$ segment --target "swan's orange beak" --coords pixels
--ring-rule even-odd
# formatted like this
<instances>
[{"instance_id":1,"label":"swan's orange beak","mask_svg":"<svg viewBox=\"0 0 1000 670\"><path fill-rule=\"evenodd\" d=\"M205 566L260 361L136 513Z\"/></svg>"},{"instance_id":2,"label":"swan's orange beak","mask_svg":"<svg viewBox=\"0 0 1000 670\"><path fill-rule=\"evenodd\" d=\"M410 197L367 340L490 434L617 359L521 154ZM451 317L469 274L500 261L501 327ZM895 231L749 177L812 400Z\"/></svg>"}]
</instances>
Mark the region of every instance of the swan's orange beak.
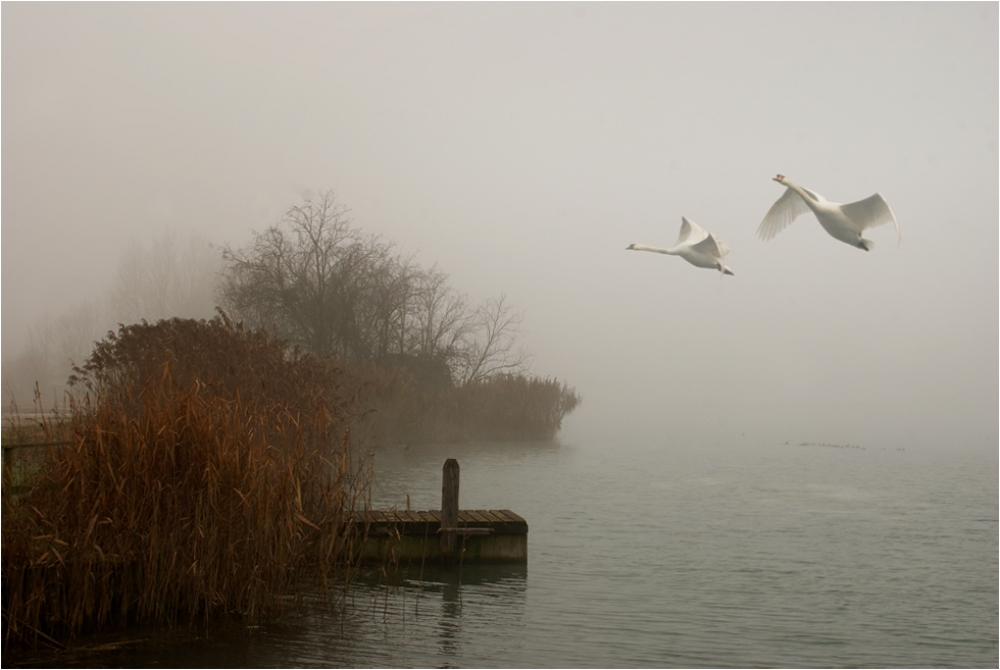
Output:
<instances>
[{"instance_id":1,"label":"swan's orange beak","mask_svg":"<svg viewBox=\"0 0 1000 670\"><path fill-rule=\"evenodd\" d=\"M782 182L784 178L784 175L778 174L777 176L773 178L773 180L778 182Z\"/></svg>"}]
</instances>

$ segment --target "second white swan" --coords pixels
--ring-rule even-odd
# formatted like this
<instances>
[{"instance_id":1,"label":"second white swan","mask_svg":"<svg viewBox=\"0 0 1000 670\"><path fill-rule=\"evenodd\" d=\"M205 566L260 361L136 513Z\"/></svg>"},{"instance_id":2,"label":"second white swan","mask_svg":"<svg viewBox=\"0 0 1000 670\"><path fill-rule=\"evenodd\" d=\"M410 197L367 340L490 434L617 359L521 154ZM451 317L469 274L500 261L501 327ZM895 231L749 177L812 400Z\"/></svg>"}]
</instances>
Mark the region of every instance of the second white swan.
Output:
<instances>
[{"instance_id":1,"label":"second white swan","mask_svg":"<svg viewBox=\"0 0 1000 670\"><path fill-rule=\"evenodd\" d=\"M677 241L674 247L668 249L648 246L639 244L631 244L625 249L630 250L645 251L680 256L693 265L703 268L716 269L724 274L733 275L734 273L724 264L723 259L731 251L723 242L716 237L685 217L682 217L682 224Z\"/></svg>"},{"instance_id":2,"label":"second white swan","mask_svg":"<svg viewBox=\"0 0 1000 670\"><path fill-rule=\"evenodd\" d=\"M842 204L827 201L823 196L792 182L780 173L773 179L786 187L786 191L771 207L756 232L763 240L769 240L786 227L800 215L812 210L821 225L835 239L867 251L874 247L874 242L861 236L866 229L892 222L895 228L899 243L902 239L899 227L892 210L879 193L857 202Z\"/></svg>"}]
</instances>

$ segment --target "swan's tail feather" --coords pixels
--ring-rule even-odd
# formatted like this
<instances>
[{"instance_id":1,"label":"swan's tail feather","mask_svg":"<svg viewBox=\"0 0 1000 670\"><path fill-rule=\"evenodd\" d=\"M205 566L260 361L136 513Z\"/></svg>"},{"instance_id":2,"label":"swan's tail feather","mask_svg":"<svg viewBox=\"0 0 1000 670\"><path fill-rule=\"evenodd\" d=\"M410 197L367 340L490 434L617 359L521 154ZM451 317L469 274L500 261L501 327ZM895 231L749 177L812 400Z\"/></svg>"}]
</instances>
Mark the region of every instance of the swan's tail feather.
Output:
<instances>
[{"instance_id":1,"label":"swan's tail feather","mask_svg":"<svg viewBox=\"0 0 1000 670\"><path fill-rule=\"evenodd\" d=\"M858 243L857 247L866 251L870 251L874 247L875 243L873 241L863 238L862 237L859 243Z\"/></svg>"}]
</instances>

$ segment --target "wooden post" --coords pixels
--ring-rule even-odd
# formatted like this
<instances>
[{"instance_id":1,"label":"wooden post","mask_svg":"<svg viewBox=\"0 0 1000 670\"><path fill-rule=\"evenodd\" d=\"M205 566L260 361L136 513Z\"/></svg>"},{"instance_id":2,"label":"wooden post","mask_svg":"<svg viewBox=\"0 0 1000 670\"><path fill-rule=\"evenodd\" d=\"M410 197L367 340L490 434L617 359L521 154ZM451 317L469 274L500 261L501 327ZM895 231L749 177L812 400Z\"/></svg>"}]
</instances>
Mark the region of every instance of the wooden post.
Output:
<instances>
[{"instance_id":1,"label":"wooden post","mask_svg":"<svg viewBox=\"0 0 1000 670\"><path fill-rule=\"evenodd\" d=\"M13 453L13 449L12 449L6 447L2 448L3 455L2 459L3 471L3 493L6 494L10 485L12 484Z\"/></svg>"},{"instance_id":2,"label":"wooden post","mask_svg":"<svg viewBox=\"0 0 1000 670\"><path fill-rule=\"evenodd\" d=\"M442 501L441 512L441 532L440 543L441 549L446 561L455 555L457 548L457 534L459 503L459 490L460 468L456 459L447 459L443 467Z\"/></svg>"}]
</instances>

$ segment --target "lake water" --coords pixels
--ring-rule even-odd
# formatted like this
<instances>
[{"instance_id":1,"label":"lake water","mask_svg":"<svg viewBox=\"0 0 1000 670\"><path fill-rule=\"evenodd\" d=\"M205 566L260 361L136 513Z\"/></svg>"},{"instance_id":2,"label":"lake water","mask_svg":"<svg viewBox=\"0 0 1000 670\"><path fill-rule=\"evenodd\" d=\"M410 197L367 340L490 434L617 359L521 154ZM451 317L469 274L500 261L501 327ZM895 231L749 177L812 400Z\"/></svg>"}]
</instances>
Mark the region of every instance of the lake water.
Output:
<instances>
[{"instance_id":1,"label":"lake water","mask_svg":"<svg viewBox=\"0 0 1000 670\"><path fill-rule=\"evenodd\" d=\"M781 666L790 667L998 667L998 464L996 452L935 454L868 448L752 444L679 446L595 442L588 444L472 444L383 449L376 454L375 508L405 508L407 494L413 509L439 508L443 460L451 456L460 460L462 508L511 508L530 523L527 566L464 566L459 570L411 569L397 585L357 584L351 589L349 608L304 604L280 622L250 634L223 628L207 634L153 633L139 643L76 657L78 665L167 666L672 667Z\"/></svg>"}]
</instances>

